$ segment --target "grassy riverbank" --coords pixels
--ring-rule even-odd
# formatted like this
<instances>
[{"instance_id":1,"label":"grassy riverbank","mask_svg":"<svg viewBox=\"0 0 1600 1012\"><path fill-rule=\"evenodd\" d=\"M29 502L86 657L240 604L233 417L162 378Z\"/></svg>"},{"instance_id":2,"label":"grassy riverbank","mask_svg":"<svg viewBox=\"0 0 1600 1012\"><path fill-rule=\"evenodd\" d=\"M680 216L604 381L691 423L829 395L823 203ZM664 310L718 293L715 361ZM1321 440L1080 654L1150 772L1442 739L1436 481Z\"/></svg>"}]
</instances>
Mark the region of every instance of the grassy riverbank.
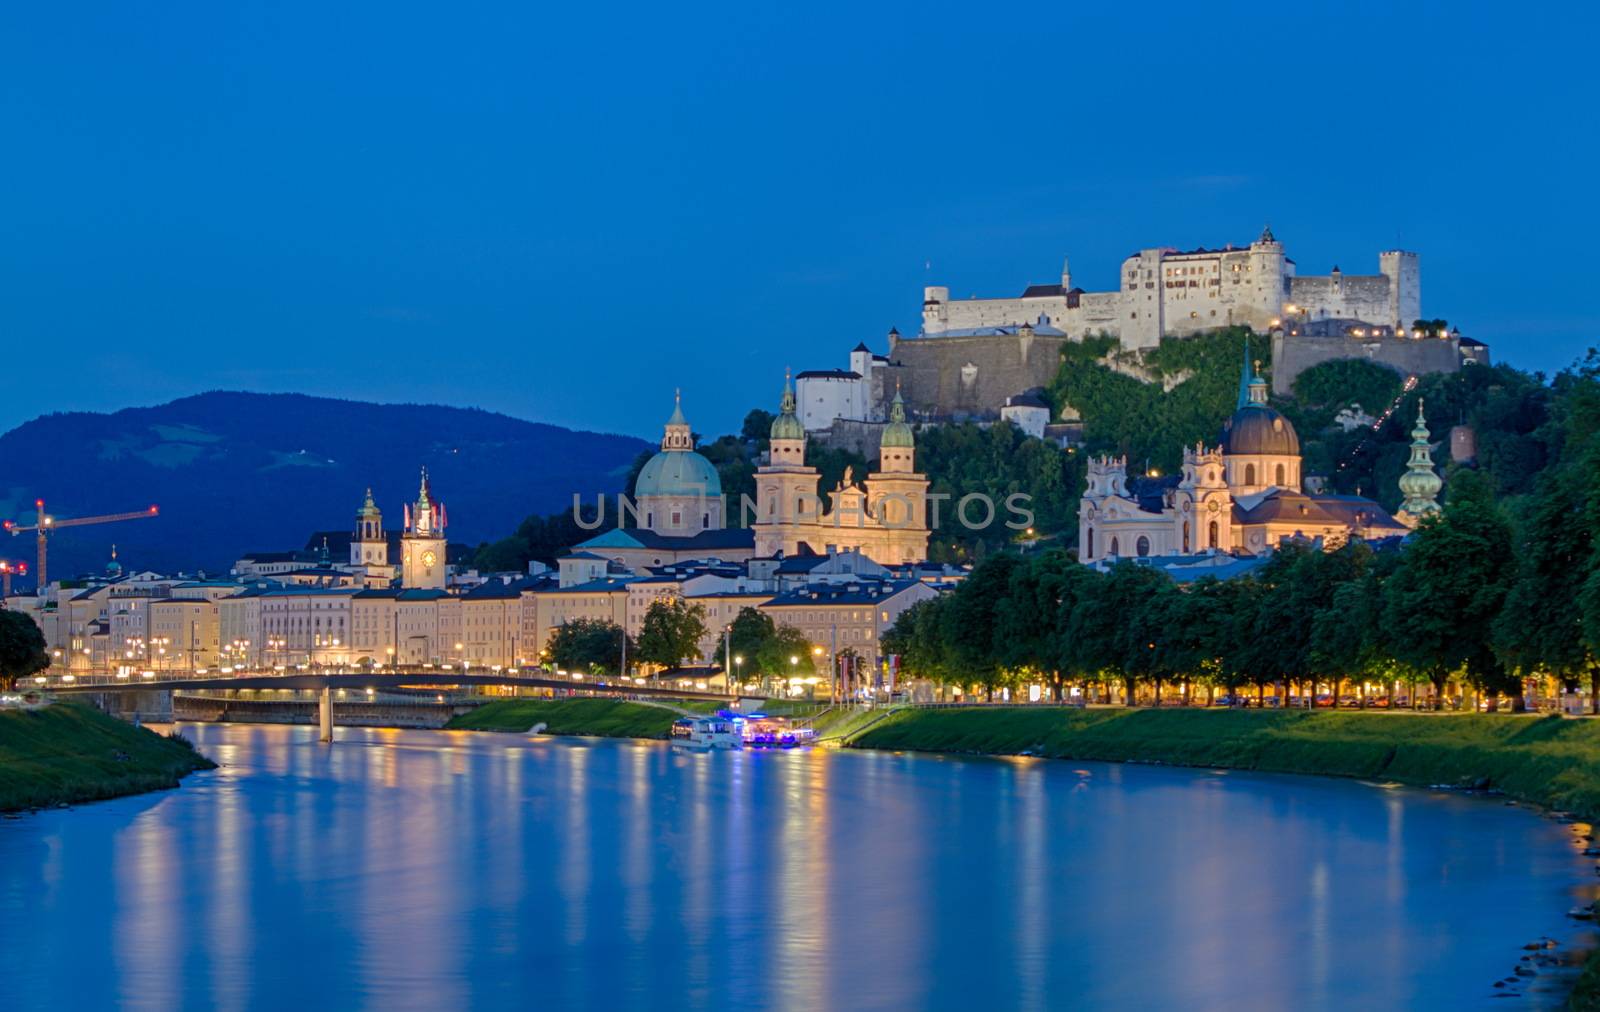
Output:
<instances>
[{"instance_id":1,"label":"grassy riverbank","mask_svg":"<svg viewBox=\"0 0 1600 1012\"><path fill-rule=\"evenodd\" d=\"M1084 710L1038 707L973 708L901 711L853 736L851 746L882 749L1035 755L1093 760L1159 762L1168 764L1383 779L1412 784L1487 785L1519 799L1600 821L1600 721L1528 716L1180 709Z\"/></svg>"},{"instance_id":2,"label":"grassy riverbank","mask_svg":"<svg viewBox=\"0 0 1600 1012\"><path fill-rule=\"evenodd\" d=\"M549 734L665 739L679 713L663 707L612 699L591 698L587 699L509 699L490 702L468 713L456 716L446 724L445 730L475 730L525 733L536 724L544 723Z\"/></svg>"},{"instance_id":3,"label":"grassy riverbank","mask_svg":"<svg viewBox=\"0 0 1600 1012\"><path fill-rule=\"evenodd\" d=\"M183 776L193 771L215 767L185 741L168 738L76 703L63 703L32 711L0 710L0 812L97 800L175 787Z\"/></svg>"}]
</instances>

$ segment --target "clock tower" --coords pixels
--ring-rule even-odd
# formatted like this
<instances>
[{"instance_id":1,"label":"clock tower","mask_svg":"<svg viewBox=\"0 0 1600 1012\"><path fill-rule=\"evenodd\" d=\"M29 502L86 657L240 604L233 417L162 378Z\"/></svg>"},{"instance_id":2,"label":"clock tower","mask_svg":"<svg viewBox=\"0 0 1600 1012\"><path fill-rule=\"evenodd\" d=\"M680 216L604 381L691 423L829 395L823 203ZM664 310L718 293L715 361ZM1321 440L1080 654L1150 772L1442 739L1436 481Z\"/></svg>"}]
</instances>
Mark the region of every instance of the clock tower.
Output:
<instances>
[{"instance_id":1,"label":"clock tower","mask_svg":"<svg viewBox=\"0 0 1600 1012\"><path fill-rule=\"evenodd\" d=\"M445 506L432 500L427 472L425 467L422 471L418 500L406 507L405 528L402 538L402 587L409 589L444 589L446 585L446 541L444 533L446 518Z\"/></svg>"}]
</instances>

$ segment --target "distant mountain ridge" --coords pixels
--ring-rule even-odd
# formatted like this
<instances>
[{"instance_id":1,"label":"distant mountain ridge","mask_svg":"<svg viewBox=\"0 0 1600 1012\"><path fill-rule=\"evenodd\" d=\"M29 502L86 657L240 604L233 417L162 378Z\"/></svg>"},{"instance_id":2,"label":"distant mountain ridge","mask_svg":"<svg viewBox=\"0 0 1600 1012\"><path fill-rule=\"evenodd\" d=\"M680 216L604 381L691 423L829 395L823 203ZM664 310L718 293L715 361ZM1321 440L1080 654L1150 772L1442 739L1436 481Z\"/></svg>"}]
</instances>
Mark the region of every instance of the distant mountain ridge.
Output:
<instances>
[{"instance_id":1,"label":"distant mountain ridge","mask_svg":"<svg viewBox=\"0 0 1600 1012\"><path fill-rule=\"evenodd\" d=\"M106 413L72 412L41 416L0 436L0 517L31 524L35 498L45 498L47 512L61 518L129 511L160 504L158 518L62 530L51 537L50 576L61 578L103 568L113 542L128 569L222 571L245 551L301 548L311 532L348 526L370 486L389 529L400 527L404 503L415 499L421 466L429 468L434 494L448 505L450 541L474 544L500 536L528 515L568 509L575 491L587 497L622 490L630 463L650 444L635 437L571 430L472 408L414 404L379 404L295 394L207 392L157 406ZM34 560L31 536L0 537L0 558Z\"/></svg>"}]
</instances>

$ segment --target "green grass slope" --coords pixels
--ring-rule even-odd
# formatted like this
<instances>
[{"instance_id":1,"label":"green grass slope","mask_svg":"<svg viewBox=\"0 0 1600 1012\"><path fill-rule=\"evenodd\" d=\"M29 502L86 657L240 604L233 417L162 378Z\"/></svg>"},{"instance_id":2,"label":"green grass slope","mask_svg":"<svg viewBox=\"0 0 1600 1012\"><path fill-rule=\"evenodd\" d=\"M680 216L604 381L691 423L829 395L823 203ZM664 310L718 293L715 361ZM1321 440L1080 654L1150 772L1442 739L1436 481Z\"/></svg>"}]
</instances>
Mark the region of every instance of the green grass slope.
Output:
<instances>
[{"instance_id":1,"label":"green grass slope","mask_svg":"<svg viewBox=\"0 0 1600 1012\"><path fill-rule=\"evenodd\" d=\"M665 739L679 714L666 708L618 700L602 699L509 699L489 703L454 718L446 726L446 730L480 730L524 733L537 723L546 723L546 734Z\"/></svg>"},{"instance_id":2,"label":"green grass slope","mask_svg":"<svg viewBox=\"0 0 1600 1012\"><path fill-rule=\"evenodd\" d=\"M82 704L64 703L33 711L0 711L0 812L103 799L177 786L184 774L215 766L183 740L166 737L115 718Z\"/></svg>"},{"instance_id":3,"label":"green grass slope","mask_svg":"<svg viewBox=\"0 0 1600 1012\"><path fill-rule=\"evenodd\" d=\"M976 708L903 711L853 737L851 746L885 749L1013 754L1025 751L1044 756L1111 761L1140 761L1280 772L1387 779L1412 784L1489 785L1524 800L1600 820L1600 721L1510 715L1429 715L1329 712L1168 709L1106 710Z\"/></svg>"}]
</instances>

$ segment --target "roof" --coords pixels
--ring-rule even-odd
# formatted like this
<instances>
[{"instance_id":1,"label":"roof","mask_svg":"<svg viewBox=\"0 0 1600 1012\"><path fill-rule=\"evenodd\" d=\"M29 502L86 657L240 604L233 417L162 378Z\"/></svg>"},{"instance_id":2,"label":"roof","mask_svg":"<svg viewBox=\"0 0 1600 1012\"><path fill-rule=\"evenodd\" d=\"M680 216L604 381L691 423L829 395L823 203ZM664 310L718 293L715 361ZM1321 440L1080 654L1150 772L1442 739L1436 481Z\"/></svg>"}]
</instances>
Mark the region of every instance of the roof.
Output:
<instances>
[{"instance_id":1,"label":"roof","mask_svg":"<svg viewBox=\"0 0 1600 1012\"><path fill-rule=\"evenodd\" d=\"M1156 514L1162 513L1166 504L1166 493L1177 486L1182 480L1180 473L1156 476L1139 476L1129 479L1130 497L1134 499L1141 511Z\"/></svg>"},{"instance_id":2,"label":"roof","mask_svg":"<svg viewBox=\"0 0 1600 1012\"><path fill-rule=\"evenodd\" d=\"M1337 525L1365 532L1400 534L1409 533L1409 529L1397 521L1375 501L1361 496L1309 494L1282 489L1270 489L1251 505L1234 504L1234 523L1255 524L1293 522L1311 525Z\"/></svg>"},{"instance_id":3,"label":"roof","mask_svg":"<svg viewBox=\"0 0 1600 1012\"><path fill-rule=\"evenodd\" d=\"M753 549L753 531L747 528L735 528L703 531L690 537L669 537L643 528L613 529L576 545L576 550L615 548L639 548L675 551L697 551L720 548Z\"/></svg>"},{"instance_id":4,"label":"roof","mask_svg":"<svg viewBox=\"0 0 1600 1012\"><path fill-rule=\"evenodd\" d=\"M1057 297L1065 294L1063 286L1058 283L1052 284L1029 285L1023 292L1021 298Z\"/></svg>"},{"instance_id":5,"label":"roof","mask_svg":"<svg viewBox=\"0 0 1600 1012\"><path fill-rule=\"evenodd\" d=\"M1233 455L1264 455L1299 456L1301 452L1298 436L1291 422L1275 409L1262 404L1248 404L1235 411L1223 428L1219 439L1223 453Z\"/></svg>"},{"instance_id":6,"label":"roof","mask_svg":"<svg viewBox=\"0 0 1600 1012\"><path fill-rule=\"evenodd\" d=\"M575 551L567 555L561 556L558 561L575 560L587 560L606 561L604 557L591 552L583 551Z\"/></svg>"},{"instance_id":7,"label":"roof","mask_svg":"<svg viewBox=\"0 0 1600 1012\"><path fill-rule=\"evenodd\" d=\"M547 585L534 588L532 592L541 594L570 593L592 593L617 592L625 590L629 584L636 582L636 578L628 576L609 576L566 587Z\"/></svg>"},{"instance_id":8,"label":"roof","mask_svg":"<svg viewBox=\"0 0 1600 1012\"><path fill-rule=\"evenodd\" d=\"M1020 407L1039 408L1048 410L1049 406L1042 398L1031 392L1008 396L1005 407Z\"/></svg>"},{"instance_id":9,"label":"roof","mask_svg":"<svg viewBox=\"0 0 1600 1012\"><path fill-rule=\"evenodd\" d=\"M918 339L925 340L935 340L948 337L1017 336L1025 325L1035 336L1058 337L1068 337L1066 332L1049 323L1040 321L1035 323L1020 325L1006 325L942 330Z\"/></svg>"},{"instance_id":10,"label":"roof","mask_svg":"<svg viewBox=\"0 0 1600 1012\"><path fill-rule=\"evenodd\" d=\"M824 370L809 370L800 372L795 375L795 380L815 379L861 380L860 374L852 370L832 369Z\"/></svg>"},{"instance_id":11,"label":"roof","mask_svg":"<svg viewBox=\"0 0 1600 1012\"><path fill-rule=\"evenodd\" d=\"M860 342L852 351L852 353L857 352L865 352L870 353L870 349L866 346L864 342Z\"/></svg>"},{"instance_id":12,"label":"roof","mask_svg":"<svg viewBox=\"0 0 1600 1012\"><path fill-rule=\"evenodd\" d=\"M716 498L722 494L720 478L714 466L703 456L692 450L662 450L650 458L641 470L635 484L634 495L636 499L648 496L686 496Z\"/></svg>"},{"instance_id":13,"label":"roof","mask_svg":"<svg viewBox=\"0 0 1600 1012\"><path fill-rule=\"evenodd\" d=\"M909 579L895 580L864 580L845 583L810 584L775 596L762 607L772 607L867 604L883 601L913 587L927 588L921 581Z\"/></svg>"}]
</instances>

